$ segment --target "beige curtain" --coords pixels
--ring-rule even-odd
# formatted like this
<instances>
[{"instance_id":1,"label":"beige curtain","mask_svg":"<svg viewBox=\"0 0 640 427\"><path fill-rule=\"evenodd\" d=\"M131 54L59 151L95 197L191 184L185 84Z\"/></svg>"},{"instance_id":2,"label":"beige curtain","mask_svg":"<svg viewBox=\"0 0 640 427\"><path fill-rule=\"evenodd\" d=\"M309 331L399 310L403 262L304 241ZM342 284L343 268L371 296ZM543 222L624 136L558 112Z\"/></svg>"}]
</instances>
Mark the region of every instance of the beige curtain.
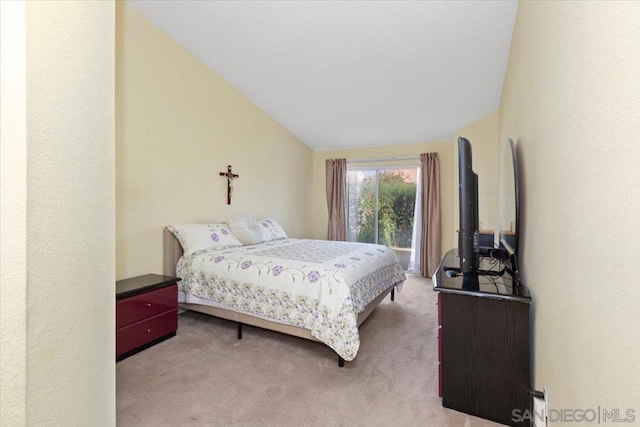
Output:
<instances>
[{"instance_id":1,"label":"beige curtain","mask_svg":"<svg viewBox=\"0 0 640 427\"><path fill-rule=\"evenodd\" d=\"M326 159L326 186L328 213L328 227L327 240L346 241L346 213L345 204L347 188L347 168L346 159Z\"/></svg>"},{"instance_id":2,"label":"beige curtain","mask_svg":"<svg viewBox=\"0 0 640 427\"><path fill-rule=\"evenodd\" d=\"M441 250L440 191L440 177L439 158L437 153L423 153L420 155L421 165L422 191L421 199L422 207L422 229L420 253L420 257L422 269L422 276L431 278L440 262Z\"/></svg>"}]
</instances>

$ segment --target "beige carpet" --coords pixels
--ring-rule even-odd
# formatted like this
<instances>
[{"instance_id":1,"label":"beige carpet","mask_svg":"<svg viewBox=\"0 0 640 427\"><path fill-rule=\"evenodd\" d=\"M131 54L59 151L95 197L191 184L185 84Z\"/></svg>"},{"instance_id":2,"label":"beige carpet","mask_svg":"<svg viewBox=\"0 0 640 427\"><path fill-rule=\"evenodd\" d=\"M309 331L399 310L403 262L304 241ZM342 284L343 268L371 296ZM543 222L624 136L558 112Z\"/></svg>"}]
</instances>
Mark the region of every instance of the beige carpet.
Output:
<instances>
[{"instance_id":1,"label":"beige carpet","mask_svg":"<svg viewBox=\"0 0 640 427\"><path fill-rule=\"evenodd\" d=\"M459 426L492 426L497 424L443 408L438 393L436 325L437 321L436 294L431 290L431 280L410 276L394 303L386 298L361 327L361 345L357 358L339 369L336 354L322 344L248 326L244 327L243 340L236 340L236 323L191 312L180 314L178 335L117 364L117 422L119 426Z\"/></svg>"}]
</instances>

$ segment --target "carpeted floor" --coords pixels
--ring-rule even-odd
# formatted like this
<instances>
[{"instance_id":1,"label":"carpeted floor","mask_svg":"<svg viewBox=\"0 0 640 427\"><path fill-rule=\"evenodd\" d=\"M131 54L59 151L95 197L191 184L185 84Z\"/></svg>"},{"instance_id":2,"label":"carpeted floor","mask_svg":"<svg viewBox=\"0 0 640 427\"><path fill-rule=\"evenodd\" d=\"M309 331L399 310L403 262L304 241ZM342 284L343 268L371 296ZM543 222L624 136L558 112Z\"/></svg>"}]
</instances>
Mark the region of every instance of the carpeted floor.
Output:
<instances>
[{"instance_id":1,"label":"carpeted floor","mask_svg":"<svg viewBox=\"0 0 640 427\"><path fill-rule=\"evenodd\" d=\"M360 328L361 345L357 358L339 369L336 354L322 344L248 326L244 327L243 340L236 340L236 323L191 312L180 314L178 335L117 364L117 425L122 426L447 426L493 426L497 424L443 408L438 397L437 324L436 293L432 291L431 280L410 276L393 303L387 297Z\"/></svg>"}]
</instances>

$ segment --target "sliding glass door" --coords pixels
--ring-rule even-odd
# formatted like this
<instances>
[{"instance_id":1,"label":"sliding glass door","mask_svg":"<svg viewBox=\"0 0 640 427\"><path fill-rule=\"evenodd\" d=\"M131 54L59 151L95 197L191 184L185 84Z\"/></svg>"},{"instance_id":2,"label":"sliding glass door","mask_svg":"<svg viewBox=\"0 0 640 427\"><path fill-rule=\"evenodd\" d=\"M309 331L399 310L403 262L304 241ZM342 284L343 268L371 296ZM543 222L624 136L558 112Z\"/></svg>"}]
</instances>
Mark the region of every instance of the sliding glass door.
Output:
<instances>
[{"instance_id":1,"label":"sliding glass door","mask_svg":"<svg viewBox=\"0 0 640 427\"><path fill-rule=\"evenodd\" d=\"M419 167L409 167L363 168L353 168L348 169L347 240L356 242L375 243L385 245L394 250L404 268L409 271L418 270L410 262L412 255L412 242L415 250L415 242L420 230L415 230L416 204Z\"/></svg>"}]
</instances>

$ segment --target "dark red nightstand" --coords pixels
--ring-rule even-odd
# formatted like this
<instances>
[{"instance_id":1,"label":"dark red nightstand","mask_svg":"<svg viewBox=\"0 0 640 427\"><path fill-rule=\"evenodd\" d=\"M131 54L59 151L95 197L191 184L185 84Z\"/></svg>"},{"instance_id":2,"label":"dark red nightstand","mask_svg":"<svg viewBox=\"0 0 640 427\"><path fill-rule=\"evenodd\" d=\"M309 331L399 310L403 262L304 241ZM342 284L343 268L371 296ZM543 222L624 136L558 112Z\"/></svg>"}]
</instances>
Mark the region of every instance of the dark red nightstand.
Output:
<instances>
[{"instance_id":1,"label":"dark red nightstand","mask_svg":"<svg viewBox=\"0 0 640 427\"><path fill-rule=\"evenodd\" d=\"M177 282L181 280L175 277L152 274L116 281L116 362L176 335L177 327Z\"/></svg>"}]
</instances>

